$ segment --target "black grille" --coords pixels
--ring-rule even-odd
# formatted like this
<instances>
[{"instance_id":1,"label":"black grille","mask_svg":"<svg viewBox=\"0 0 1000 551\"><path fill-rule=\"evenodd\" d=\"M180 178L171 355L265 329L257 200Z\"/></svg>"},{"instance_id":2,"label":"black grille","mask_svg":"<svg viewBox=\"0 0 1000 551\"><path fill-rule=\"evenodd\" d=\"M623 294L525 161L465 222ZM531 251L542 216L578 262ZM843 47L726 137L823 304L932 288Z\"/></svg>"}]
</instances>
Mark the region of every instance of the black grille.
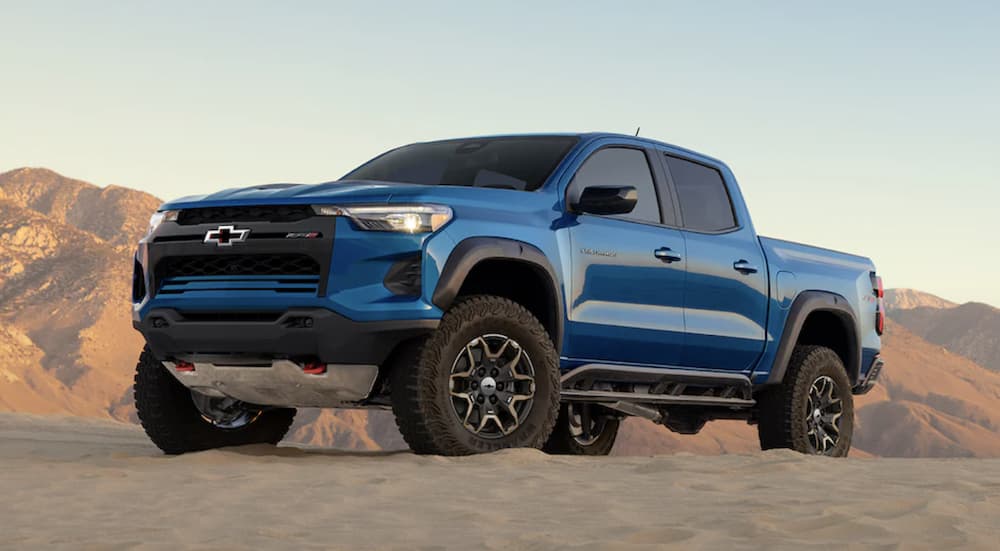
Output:
<instances>
[{"instance_id":1,"label":"black grille","mask_svg":"<svg viewBox=\"0 0 1000 551\"><path fill-rule=\"evenodd\" d=\"M320 267L317 261L308 256L287 254L259 254L257 255L204 255L164 258L158 264L156 270L158 282L173 277L259 275L320 275Z\"/></svg>"},{"instance_id":2,"label":"black grille","mask_svg":"<svg viewBox=\"0 0 1000 551\"><path fill-rule=\"evenodd\" d=\"M181 225L193 225L213 223L240 222L293 222L303 220L314 215L310 205L275 205L273 206L236 206L184 209L178 215L177 223Z\"/></svg>"}]
</instances>

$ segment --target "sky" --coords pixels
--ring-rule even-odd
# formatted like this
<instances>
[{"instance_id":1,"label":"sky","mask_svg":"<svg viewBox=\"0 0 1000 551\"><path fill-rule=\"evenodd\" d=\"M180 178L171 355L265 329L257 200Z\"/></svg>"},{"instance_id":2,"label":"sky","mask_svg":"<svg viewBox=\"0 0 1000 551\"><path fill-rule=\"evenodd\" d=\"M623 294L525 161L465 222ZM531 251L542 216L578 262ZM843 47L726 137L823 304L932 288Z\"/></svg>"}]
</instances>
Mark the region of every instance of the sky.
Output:
<instances>
[{"instance_id":1,"label":"sky","mask_svg":"<svg viewBox=\"0 0 1000 551\"><path fill-rule=\"evenodd\" d=\"M271 182L317 182L335 179L386 148L415 141L497 133L572 131L634 132L721 158L736 172L759 233L857 253L873 258L888 287L914 287L960 302L975 300L1000 306L999 188L995 175L1000 154L1000 4L987 2L495 2L282 2L0 1L0 172L23 166L47 167L74 178L141 189L166 198Z\"/></svg>"}]
</instances>

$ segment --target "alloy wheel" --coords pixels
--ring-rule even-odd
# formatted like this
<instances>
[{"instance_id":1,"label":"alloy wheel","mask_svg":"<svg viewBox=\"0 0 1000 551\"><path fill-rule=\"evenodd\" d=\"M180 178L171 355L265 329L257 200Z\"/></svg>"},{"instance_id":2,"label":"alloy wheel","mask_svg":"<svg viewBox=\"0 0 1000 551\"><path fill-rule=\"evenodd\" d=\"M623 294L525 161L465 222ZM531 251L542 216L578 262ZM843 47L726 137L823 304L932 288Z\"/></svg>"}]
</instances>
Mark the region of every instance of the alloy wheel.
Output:
<instances>
[{"instance_id":1,"label":"alloy wheel","mask_svg":"<svg viewBox=\"0 0 1000 551\"><path fill-rule=\"evenodd\" d=\"M459 353L453 363L449 378L449 389L453 410L465 429L481 438L494 439L501 438L514 432L531 411L535 392L535 372L530 357L518 342L507 336L493 333L480 336L469 342Z\"/></svg>"},{"instance_id":2,"label":"alloy wheel","mask_svg":"<svg viewBox=\"0 0 1000 551\"><path fill-rule=\"evenodd\" d=\"M831 377L825 375L817 378L810 387L805 417L807 435L812 452L821 455L829 455L835 450L840 438L840 421L843 414L843 402L836 384Z\"/></svg>"}]
</instances>

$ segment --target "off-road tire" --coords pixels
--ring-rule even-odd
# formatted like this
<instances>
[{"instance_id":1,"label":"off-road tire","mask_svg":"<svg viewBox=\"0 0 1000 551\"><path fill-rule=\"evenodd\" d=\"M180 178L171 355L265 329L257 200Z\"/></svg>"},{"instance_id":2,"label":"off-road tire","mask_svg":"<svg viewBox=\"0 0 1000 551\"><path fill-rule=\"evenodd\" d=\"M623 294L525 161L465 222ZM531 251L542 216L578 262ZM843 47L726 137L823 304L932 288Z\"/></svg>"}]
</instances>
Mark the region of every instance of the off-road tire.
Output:
<instances>
[{"instance_id":1,"label":"off-road tire","mask_svg":"<svg viewBox=\"0 0 1000 551\"><path fill-rule=\"evenodd\" d=\"M608 417L599 436L592 443L584 445L571 434L567 408L564 404L560 411L555 427L543 448L546 453L560 455L606 456L610 454L617 436L620 424L620 420L616 417Z\"/></svg>"},{"instance_id":2,"label":"off-road tire","mask_svg":"<svg viewBox=\"0 0 1000 551\"><path fill-rule=\"evenodd\" d=\"M405 441L415 453L456 456L490 452L506 448L541 448L550 434L558 414L560 394L559 385L558 354L549 335L535 316L524 307L508 299L489 295L477 295L459 299L443 316L438 328L421 343L417 352L409 358L400 358L392 368L391 401L397 425ZM534 368L535 390L531 410L512 433L498 438L484 438L467 430L453 408L449 391L449 379L454 361L469 342L481 336L494 333L502 334L517 341L528 355Z\"/></svg>"},{"instance_id":3,"label":"off-road tire","mask_svg":"<svg viewBox=\"0 0 1000 551\"><path fill-rule=\"evenodd\" d=\"M781 448L791 449L808 454L817 454L808 438L806 420L808 398L811 387L818 378L825 376L833 380L842 403L842 414L840 418L840 433L837 443L827 455L834 457L846 457L850 449L854 425L853 399L850 382L840 357L828 347L811 346L797 346L794 350L782 383L759 393L757 397L758 407L758 433L762 450Z\"/></svg>"},{"instance_id":4,"label":"off-road tire","mask_svg":"<svg viewBox=\"0 0 1000 551\"><path fill-rule=\"evenodd\" d=\"M253 444L277 444L289 430L296 413L296 409L284 408L270 409L262 412L257 418L247 425L233 429L217 428L204 419L192 400L191 392L184 386L158 361L147 347L143 350L138 361L134 381L134 397L137 414L143 428L153 443L165 453L172 455L223 447Z\"/></svg>"}]
</instances>

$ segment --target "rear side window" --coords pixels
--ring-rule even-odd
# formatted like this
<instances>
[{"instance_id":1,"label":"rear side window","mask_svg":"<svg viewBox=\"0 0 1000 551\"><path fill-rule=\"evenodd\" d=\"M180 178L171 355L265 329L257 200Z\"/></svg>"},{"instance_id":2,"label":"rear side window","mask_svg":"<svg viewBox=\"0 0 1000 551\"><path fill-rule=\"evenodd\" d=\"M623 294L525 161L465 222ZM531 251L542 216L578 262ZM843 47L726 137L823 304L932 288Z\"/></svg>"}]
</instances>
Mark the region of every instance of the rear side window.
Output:
<instances>
[{"instance_id":1,"label":"rear side window","mask_svg":"<svg viewBox=\"0 0 1000 551\"><path fill-rule=\"evenodd\" d=\"M632 186L637 189L638 200L633 212L612 217L645 222L660 223L660 214L652 176L646 155L643 151L627 148L604 148L592 154L578 170L570 187L569 199L572 204L577 199L584 188L591 186Z\"/></svg>"},{"instance_id":2,"label":"rear side window","mask_svg":"<svg viewBox=\"0 0 1000 551\"><path fill-rule=\"evenodd\" d=\"M715 169L683 159L667 155L666 159L677 193L685 228L697 231L715 232L733 228L737 226L730 198L721 174Z\"/></svg>"}]
</instances>

